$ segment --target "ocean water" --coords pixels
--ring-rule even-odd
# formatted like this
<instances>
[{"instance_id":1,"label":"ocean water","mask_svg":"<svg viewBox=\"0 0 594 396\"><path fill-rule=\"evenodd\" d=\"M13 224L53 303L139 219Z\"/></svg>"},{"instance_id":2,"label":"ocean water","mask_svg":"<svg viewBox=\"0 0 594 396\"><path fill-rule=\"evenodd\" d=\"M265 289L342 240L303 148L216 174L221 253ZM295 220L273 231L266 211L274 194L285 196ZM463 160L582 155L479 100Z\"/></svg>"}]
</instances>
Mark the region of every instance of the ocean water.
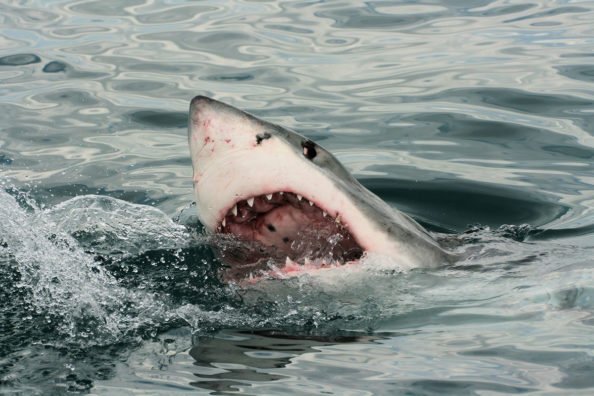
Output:
<instances>
[{"instance_id":1,"label":"ocean water","mask_svg":"<svg viewBox=\"0 0 594 396\"><path fill-rule=\"evenodd\" d=\"M0 3L0 394L97 394L388 395L593 394L594 387L594 2L590 1L241 1L125 0L113 1L7 0ZM189 100L197 94L208 95L305 134L335 154L358 179L387 202L417 219L461 259L450 266L401 272L385 260L368 258L358 265L246 286L222 283L217 276L220 264L210 249L217 241L205 235L195 216L186 128Z\"/></svg>"}]
</instances>

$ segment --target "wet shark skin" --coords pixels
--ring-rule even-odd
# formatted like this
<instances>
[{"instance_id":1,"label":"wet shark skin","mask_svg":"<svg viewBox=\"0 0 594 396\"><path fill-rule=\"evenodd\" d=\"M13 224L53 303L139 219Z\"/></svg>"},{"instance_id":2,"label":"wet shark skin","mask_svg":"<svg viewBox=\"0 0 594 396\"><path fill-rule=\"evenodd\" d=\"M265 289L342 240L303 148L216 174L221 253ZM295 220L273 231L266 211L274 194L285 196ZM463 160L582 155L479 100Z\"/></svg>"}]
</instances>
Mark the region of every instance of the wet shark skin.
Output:
<instances>
[{"instance_id":1,"label":"wet shark skin","mask_svg":"<svg viewBox=\"0 0 594 396\"><path fill-rule=\"evenodd\" d=\"M422 227L408 216L391 207L359 183L334 156L322 147L297 132L263 120L226 104L204 96L196 96L190 106L188 136L194 172L194 189L197 201L199 219L210 232L216 232L221 220L237 202L259 195L284 191L298 194L310 200L327 213L347 226L355 239L366 252L384 255L394 258L406 268L437 266L452 259Z\"/></svg>"}]
</instances>

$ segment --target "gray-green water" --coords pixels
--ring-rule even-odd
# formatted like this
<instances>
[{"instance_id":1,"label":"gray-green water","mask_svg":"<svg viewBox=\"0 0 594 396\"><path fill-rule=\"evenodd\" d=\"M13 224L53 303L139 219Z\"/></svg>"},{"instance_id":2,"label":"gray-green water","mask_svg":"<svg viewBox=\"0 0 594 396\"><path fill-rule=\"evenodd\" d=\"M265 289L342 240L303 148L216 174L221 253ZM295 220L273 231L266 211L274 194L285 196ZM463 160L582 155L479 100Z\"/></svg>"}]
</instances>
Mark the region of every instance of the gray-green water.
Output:
<instances>
[{"instance_id":1,"label":"gray-green water","mask_svg":"<svg viewBox=\"0 0 594 396\"><path fill-rule=\"evenodd\" d=\"M0 8L0 393L31 394L91 393L96 394L378 394L591 394L594 390L594 1L399 1L371 2L341 1L24 1L1 2ZM188 101L196 94L209 95L306 134L331 150L360 181L394 206L414 216L464 259L449 267L399 273L387 262L368 260L356 267L285 280L265 281L247 290L217 281L218 265L194 215L186 125Z\"/></svg>"}]
</instances>

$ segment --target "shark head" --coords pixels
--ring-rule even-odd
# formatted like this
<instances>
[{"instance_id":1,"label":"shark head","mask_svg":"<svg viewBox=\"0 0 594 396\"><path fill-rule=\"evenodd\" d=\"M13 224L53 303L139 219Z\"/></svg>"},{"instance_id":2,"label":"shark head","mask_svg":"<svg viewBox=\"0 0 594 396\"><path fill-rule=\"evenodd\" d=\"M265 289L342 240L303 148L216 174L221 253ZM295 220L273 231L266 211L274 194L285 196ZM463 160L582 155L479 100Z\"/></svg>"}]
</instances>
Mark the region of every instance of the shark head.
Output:
<instances>
[{"instance_id":1,"label":"shark head","mask_svg":"<svg viewBox=\"0 0 594 396\"><path fill-rule=\"evenodd\" d=\"M297 132L263 120L226 104L204 96L198 96L191 100L188 137L193 167L193 181L199 219L210 233L228 234L252 247L244 252L233 252L233 265L246 265L272 257L279 262L287 258L294 262L320 259L341 262L357 260L366 252L374 252L398 258L406 268L422 265L419 261L436 261L441 251L433 239L412 219L394 210L360 184L333 155L318 144Z\"/></svg>"}]
</instances>

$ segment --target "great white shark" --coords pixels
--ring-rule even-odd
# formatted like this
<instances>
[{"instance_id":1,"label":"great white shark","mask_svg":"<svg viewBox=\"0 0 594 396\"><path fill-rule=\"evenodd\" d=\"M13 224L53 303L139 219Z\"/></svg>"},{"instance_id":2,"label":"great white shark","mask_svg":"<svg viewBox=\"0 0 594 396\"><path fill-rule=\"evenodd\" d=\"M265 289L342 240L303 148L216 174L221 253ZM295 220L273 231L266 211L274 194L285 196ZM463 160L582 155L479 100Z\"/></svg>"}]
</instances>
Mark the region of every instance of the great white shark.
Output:
<instances>
[{"instance_id":1,"label":"great white shark","mask_svg":"<svg viewBox=\"0 0 594 396\"><path fill-rule=\"evenodd\" d=\"M209 233L232 237L236 242L223 249L224 261L229 263L228 277L241 277L263 269L272 262L277 266L289 263L300 265L311 263L352 263L366 254L382 255L396 261L399 268L431 267L449 261L452 257L413 219L391 207L357 181L332 154L315 142L292 130L266 121L229 105L204 96L196 96L190 103L188 136L193 168L193 181L199 219Z\"/></svg>"}]
</instances>

